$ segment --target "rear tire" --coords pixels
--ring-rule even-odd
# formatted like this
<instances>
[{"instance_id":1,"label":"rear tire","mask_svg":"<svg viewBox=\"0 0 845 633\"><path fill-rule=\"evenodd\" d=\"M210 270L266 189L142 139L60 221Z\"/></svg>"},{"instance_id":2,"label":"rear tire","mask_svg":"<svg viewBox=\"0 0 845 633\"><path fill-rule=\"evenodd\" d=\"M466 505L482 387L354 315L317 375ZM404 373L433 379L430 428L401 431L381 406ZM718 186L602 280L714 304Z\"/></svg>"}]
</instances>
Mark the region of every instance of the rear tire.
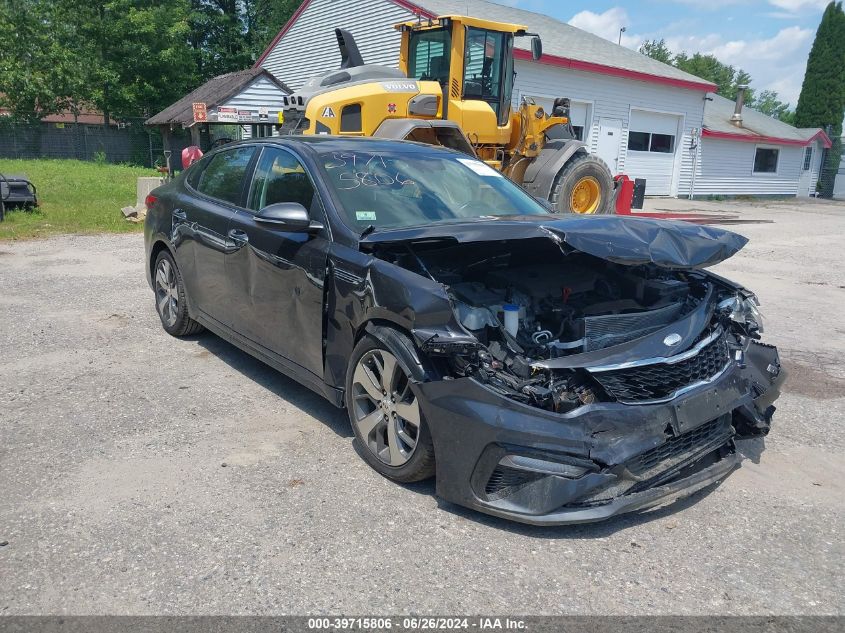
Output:
<instances>
[{"instance_id":1,"label":"rear tire","mask_svg":"<svg viewBox=\"0 0 845 633\"><path fill-rule=\"evenodd\" d=\"M430 478L435 472L434 446L419 401L420 395L407 370L397 358L414 349L410 339L392 330L392 336L405 350L390 350L388 345L372 336L366 334L353 350L347 371L346 390L346 402L349 419L363 458L375 470L389 479L402 483L415 482Z\"/></svg>"},{"instance_id":2,"label":"rear tire","mask_svg":"<svg viewBox=\"0 0 845 633\"><path fill-rule=\"evenodd\" d=\"M155 292L156 309L165 331L176 337L190 336L201 332L204 328L190 317L187 306L187 299L184 281L174 259L167 250L163 250L157 256L153 270L153 284Z\"/></svg>"},{"instance_id":3,"label":"rear tire","mask_svg":"<svg viewBox=\"0 0 845 633\"><path fill-rule=\"evenodd\" d=\"M550 201L559 213L604 214L613 213L611 202L613 197L613 178L607 166L600 158L580 151L573 155L557 175L553 184Z\"/></svg>"}]
</instances>

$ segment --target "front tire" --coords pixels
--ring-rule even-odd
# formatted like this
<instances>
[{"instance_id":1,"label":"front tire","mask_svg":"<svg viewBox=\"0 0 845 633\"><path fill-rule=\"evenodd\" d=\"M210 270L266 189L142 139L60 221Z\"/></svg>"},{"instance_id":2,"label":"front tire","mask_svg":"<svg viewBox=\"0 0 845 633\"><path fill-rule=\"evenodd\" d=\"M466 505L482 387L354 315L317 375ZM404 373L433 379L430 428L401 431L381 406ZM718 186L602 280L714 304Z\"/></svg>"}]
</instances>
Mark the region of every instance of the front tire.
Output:
<instances>
[{"instance_id":1,"label":"front tire","mask_svg":"<svg viewBox=\"0 0 845 633\"><path fill-rule=\"evenodd\" d=\"M550 200L559 213L600 214L612 213L613 181L610 171L603 160L582 151L573 155L558 174L553 184Z\"/></svg>"},{"instance_id":2,"label":"front tire","mask_svg":"<svg viewBox=\"0 0 845 633\"><path fill-rule=\"evenodd\" d=\"M173 336L180 337L192 335L202 331L203 327L191 318L188 312L186 291L182 275L169 251L163 250L157 256L153 271L153 282L155 293L156 309L164 329Z\"/></svg>"},{"instance_id":3,"label":"front tire","mask_svg":"<svg viewBox=\"0 0 845 633\"><path fill-rule=\"evenodd\" d=\"M346 397L347 410L354 434L361 447L362 456L369 465L382 475L397 482L406 483L424 480L435 474L434 446L419 401L419 394L408 371L399 360L400 351L388 349L388 345L367 334L353 350L347 372ZM393 332L393 337L407 350L414 350L411 341L399 333Z\"/></svg>"}]
</instances>

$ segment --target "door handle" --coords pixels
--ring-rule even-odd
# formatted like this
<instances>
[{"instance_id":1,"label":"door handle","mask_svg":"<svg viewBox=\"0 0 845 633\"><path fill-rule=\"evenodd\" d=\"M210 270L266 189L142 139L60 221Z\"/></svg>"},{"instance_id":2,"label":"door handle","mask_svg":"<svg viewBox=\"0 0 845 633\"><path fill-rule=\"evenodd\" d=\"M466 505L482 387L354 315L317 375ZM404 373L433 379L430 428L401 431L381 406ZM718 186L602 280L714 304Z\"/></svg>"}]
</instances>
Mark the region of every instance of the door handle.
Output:
<instances>
[{"instance_id":1,"label":"door handle","mask_svg":"<svg viewBox=\"0 0 845 633\"><path fill-rule=\"evenodd\" d=\"M244 243L248 242L248 234L244 231L237 229L232 229L228 231L228 236L233 240L240 243Z\"/></svg>"},{"instance_id":2,"label":"door handle","mask_svg":"<svg viewBox=\"0 0 845 633\"><path fill-rule=\"evenodd\" d=\"M187 215L185 211L181 209L177 208L172 210L172 214L173 218L182 221L187 221Z\"/></svg>"}]
</instances>

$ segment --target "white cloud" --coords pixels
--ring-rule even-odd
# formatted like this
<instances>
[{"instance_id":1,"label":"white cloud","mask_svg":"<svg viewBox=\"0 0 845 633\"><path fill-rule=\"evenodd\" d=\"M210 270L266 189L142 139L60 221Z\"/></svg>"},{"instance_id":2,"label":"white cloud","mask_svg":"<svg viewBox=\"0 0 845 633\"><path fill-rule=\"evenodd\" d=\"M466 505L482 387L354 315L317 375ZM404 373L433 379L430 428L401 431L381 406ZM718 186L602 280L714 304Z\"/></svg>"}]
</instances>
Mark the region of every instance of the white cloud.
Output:
<instances>
[{"instance_id":1,"label":"white cloud","mask_svg":"<svg viewBox=\"0 0 845 633\"><path fill-rule=\"evenodd\" d=\"M830 0L768 0L770 4L776 7L792 14L796 14L806 11L815 11L824 9Z\"/></svg>"},{"instance_id":2,"label":"white cloud","mask_svg":"<svg viewBox=\"0 0 845 633\"><path fill-rule=\"evenodd\" d=\"M613 42L618 42L620 31L623 27L627 28L630 24L630 20L626 11L620 7L613 7L600 14L587 10L581 11L571 18L568 23L571 25L599 36ZM645 39L634 34L630 34L626 31L622 37L621 45L629 47L636 47Z\"/></svg>"},{"instance_id":3,"label":"white cloud","mask_svg":"<svg viewBox=\"0 0 845 633\"><path fill-rule=\"evenodd\" d=\"M771 38L763 38L740 40L724 40L719 34L710 34L702 36L678 36L666 38L667 44L672 51L700 52L713 55L723 62L743 69L753 77L752 87L759 91L769 89L777 91L783 100L796 104L806 65L807 58L814 34L812 30L791 26L781 30Z\"/></svg>"},{"instance_id":4,"label":"white cloud","mask_svg":"<svg viewBox=\"0 0 845 633\"><path fill-rule=\"evenodd\" d=\"M752 86L756 91L776 90L782 100L787 101L794 107L797 102L814 31L796 26L790 26L782 29L772 36L730 40L718 33L686 34L695 31L695 23L688 20L682 20L671 24L658 32L646 34L634 34L627 31L623 35L621 45L635 49L646 39L665 39L670 51L679 52L711 54L724 63L743 69L753 77ZM630 17L623 7L613 7L601 13L597 13L587 10L579 12L569 20L570 24L616 43L619 37L620 28L631 25ZM767 0L794 18L796 12L825 6L828 0ZM714 3L724 5L736 3L740 0L710 0ZM702 0L681 0L688 4L700 4Z\"/></svg>"}]
</instances>

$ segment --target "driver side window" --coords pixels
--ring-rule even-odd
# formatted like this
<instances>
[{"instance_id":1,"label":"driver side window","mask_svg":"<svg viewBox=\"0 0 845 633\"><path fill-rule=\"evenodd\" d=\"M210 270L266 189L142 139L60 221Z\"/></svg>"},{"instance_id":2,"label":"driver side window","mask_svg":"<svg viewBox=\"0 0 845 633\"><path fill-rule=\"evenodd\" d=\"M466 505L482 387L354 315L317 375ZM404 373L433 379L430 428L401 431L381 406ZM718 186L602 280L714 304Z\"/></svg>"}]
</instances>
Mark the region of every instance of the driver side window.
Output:
<instances>
[{"instance_id":1,"label":"driver side window","mask_svg":"<svg viewBox=\"0 0 845 633\"><path fill-rule=\"evenodd\" d=\"M313 185L304 167L297 158L285 150L270 147L264 149L258 163L250 190L248 204L248 208L256 212L269 205L284 202L293 202L301 204L314 217L312 205L318 204Z\"/></svg>"}]
</instances>

